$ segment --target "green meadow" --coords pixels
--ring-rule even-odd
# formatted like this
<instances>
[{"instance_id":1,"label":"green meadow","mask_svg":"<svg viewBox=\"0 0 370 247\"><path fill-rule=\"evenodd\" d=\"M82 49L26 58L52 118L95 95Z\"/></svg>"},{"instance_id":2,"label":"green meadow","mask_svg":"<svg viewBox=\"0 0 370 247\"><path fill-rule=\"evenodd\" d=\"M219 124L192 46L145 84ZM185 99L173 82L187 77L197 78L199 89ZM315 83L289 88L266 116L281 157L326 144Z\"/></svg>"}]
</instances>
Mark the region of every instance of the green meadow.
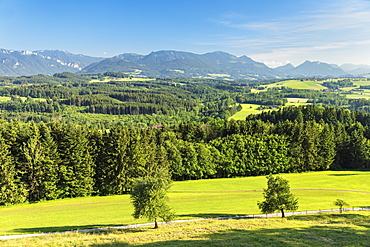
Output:
<instances>
[{"instance_id":1,"label":"green meadow","mask_svg":"<svg viewBox=\"0 0 370 247\"><path fill-rule=\"evenodd\" d=\"M327 89L327 87L320 85L323 83L319 81L306 80L300 81L302 80L284 80L286 81L282 81L266 85L265 84L265 89L279 87L288 87L294 89L307 89L318 90Z\"/></svg>"},{"instance_id":2,"label":"green meadow","mask_svg":"<svg viewBox=\"0 0 370 247\"><path fill-rule=\"evenodd\" d=\"M245 120L246 116L250 115L251 114L256 114L262 112L262 110L257 109L262 105L254 104L241 104L242 108L242 110L241 110L236 113L231 117L228 119L241 120Z\"/></svg>"},{"instance_id":3,"label":"green meadow","mask_svg":"<svg viewBox=\"0 0 370 247\"><path fill-rule=\"evenodd\" d=\"M132 216L133 208L130 202L129 195L117 195L119 196L92 197L65 199L35 203L0 207L0 235L23 234L29 233L58 231L123 225L148 222L146 219L134 220ZM263 200L262 191L266 186L266 176L255 177L203 180L174 182L169 194L170 202L176 213L176 219L184 219L205 217L228 216L259 214L257 202ZM324 172L313 172L297 174L281 174L284 178L288 179L294 194L299 198L299 211L334 208L333 201L339 198L349 203L351 207L359 207L370 206L370 193L361 193L370 191L369 182L370 172L348 171L326 171Z\"/></svg>"},{"instance_id":4,"label":"green meadow","mask_svg":"<svg viewBox=\"0 0 370 247\"><path fill-rule=\"evenodd\" d=\"M231 120L229 119L240 120L245 120L246 116L250 115L251 114L256 114L260 113L264 111L269 111L273 109L264 109L262 110L257 108L262 107L262 105L254 104L240 104L242 107L243 108L228 119ZM310 104L306 102L309 99L301 98L287 98L288 101L285 106L297 106Z\"/></svg>"},{"instance_id":5,"label":"green meadow","mask_svg":"<svg viewBox=\"0 0 370 247\"><path fill-rule=\"evenodd\" d=\"M354 93L349 94L345 94L347 98L354 99L358 99L362 98L366 99L370 99L370 90L368 89L361 89L361 91L351 91Z\"/></svg>"},{"instance_id":6,"label":"green meadow","mask_svg":"<svg viewBox=\"0 0 370 247\"><path fill-rule=\"evenodd\" d=\"M10 101L11 99L11 97L5 96L0 96L0 103L3 102ZM33 100L40 101L46 101L46 99L40 98L32 98ZM22 100L25 101L27 98L28 97L18 97Z\"/></svg>"},{"instance_id":7,"label":"green meadow","mask_svg":"<svg viewBox=\"0 0 370 247\"><path fill-rule=\"evenodd\" d=\"M370 212L346 212L342 214L324 214L291 216L284 219L279 218L259 219L222 220L209 220L194 222L175 223L162 226L158 229L145 228L129 229L120 229L86 233L73 233L49 235L38 237L1 241L1 246L7 247L12 246L126 246L189 246L193 247L202 246L367 246L370 242Z\"/></svg>"}]
</instances>

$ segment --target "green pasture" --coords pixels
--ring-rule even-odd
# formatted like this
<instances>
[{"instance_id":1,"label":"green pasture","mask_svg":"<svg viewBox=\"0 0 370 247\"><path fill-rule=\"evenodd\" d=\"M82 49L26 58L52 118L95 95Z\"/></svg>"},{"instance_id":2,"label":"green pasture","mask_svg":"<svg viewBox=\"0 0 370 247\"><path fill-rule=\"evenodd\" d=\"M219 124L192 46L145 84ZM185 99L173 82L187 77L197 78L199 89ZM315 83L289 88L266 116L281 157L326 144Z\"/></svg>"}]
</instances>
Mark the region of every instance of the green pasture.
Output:
<instances>
[{"instance_id":1,"label":"green pasture","mask_svg":"<svg viewBox=\"0 0 370 247\"><path fill-rule=\"evenodd\" d=\"M370 85L370 81L364 80L352 80L353 84L358 87L362 86L366 86Z\"/></svg>"},{"instance_id":2,"label":"green pasture","mask_svg":"<svg viewBox=\"0 0 370 247\"><path fill-rule=\"evenodd\" d=\"M11 99L11 97L4 96L0 96L0 102L4 102L12 100Z\"/></svg>"},{"instance_id":3,"label":"green pasture","mask_svg":"<svg viewBox=\"0 0 370 247\"><path fill-rule=\"evenodd\" d=\"M231 77L231 75L227 74L210 74L212 73L208 74L209 76L214 77Z\"/></svg>"},{"instance_id":4,"label":"green pasture","mask_svg":"<svg viewBox=\"0 0 370 247\"><path fill-rule=\"evenodd\" d=\"M0 96L0 103L2 102L6 102L11 100L11 97L5 96ZM33 100L38 101L46 101L46 99L42 98L32 98ZM18 97L23 101L25 101L27 98L28 97Z\"/></svg>"},{"instance_id":5,"label":"green pasture","mask_svg":"<svg viewBox=\"0 0 370 247\"><path fill-rule=\"evenodd\" d=\"M361 91L353 91L353 93L351 94L345 94L347 98L354 99L358 99L362 98L366 99L370 99L370 90L368 89L364 89Z\"/></svg>"},{"instance_id":6,"label":"green pasture","mask_svg":"<svg viewBox=\"0 0 370 247\"><path fill-rule=\"evenodd\" d=\"M242 110L236 113L231 117L228 119L241 120L245 120L246 116L250 115L251 114L256 114L262 112L262 110L260 110L256 109L262 105L254 104L239 104L242 106Z\"/></svg>"},{"instance_id":7,"label":"green pasture","mask_svg":"<svg viewBox=\"0 0 370 247\"><path fill-rule=\"evenodd\" d=\"M121 225L146 222L146 219L134 220L132 216L133 208L130 202L129 195L117 195L119 196L92 197L65 199L35 203L0 207L0 235L20 234L100 227ZM266 187L267 179L263 176L255 177L188 181L174 182L169 194L170 204L174 209L178 219L232 215L239 215L258 214L257 201L263 200L262 189ZM333 201L339 198L349 203L351 207L370 206L370 193L365 193L335 190L349 190L370 192L369 182L370 172L346 171L327 171L296 174L282 174L283 177L289 180L294 194L299 198L299 210L329 209L334 208ZM331 189L329 190L306 190L304 189Z\"/></svg>"},{"instance_id":8,"label":"green pasture","mask_svg":"<svg viewBox=\"0 0 370 247\"><path fill-rule=\"evenodd\" d=\"M229 119L240 120L245 120L246 116L250 115L251 114L256 114L260 113L264 111L269 111L274 109L262 109L264 110L257 109L263 105L253 104L240 104L242 107L243 108L228 119L231 120ZM285 106L297 106L310 104L306 101L309 99L301 98L287 98L288 102Z\"/></svg>"},{"instance_id":9,"label":"green pasture","mask_svg":"<svg viewBox=\"0 0 370 247\"><path fill-rule=\"evenodd\" d=\"M286 98L288 101L285 106L298 106L311 104L306 102L310 99L304 98Z\"/></svg>"},{"instance_id":10,"label":"green pasture","mask_svg":"<svg viewBox=\"0 0 370 247\"><path fill-rule=\"evenodd\" d=\"M1 246L7 247L12 246L126 246L189 246L193 247L204 246L307 246L368 246L370 239L370 212L346 212L342 214L325 214L292 216L285 219L277 218L262 219L218 220L209 220L194 222L174 223L162 226L158 229L145 228L110 230L97 232L57 234L38 237L1 241Z\"/></svg>"},{"instance_id":11,"label":"green pasture","mask_svg":"<svg viewBox=\"0 0 370 247\"><path fill-rule=\"evenodd\" d=\"M281 87L288 87L294 89L308 89L317 90L328 89L320 84L322 84L322 82L318 81L309 81L303 80L305 81L297 80L284 80L286 81L282 81L266 85L265 84L266 89L270 88Z\"/></svg>"},{"instance_id":12,"label":"green pasture","mask_svg":"<svg viewBox=\"0 0 370 247\"><path fill-rule=\"evenodd\" d=\"M369 181L370 177L370 171L323 171L321 172L293 173L281 174L282 177L290 181L291 189L336 189L349 190L370 191ZM257 176L255 177L229 178L180 181L174 183L170 191L180 192L183 191L221 191L260 190L266 186L266 180L265 176Z\"/></svg>"}]
</instances>

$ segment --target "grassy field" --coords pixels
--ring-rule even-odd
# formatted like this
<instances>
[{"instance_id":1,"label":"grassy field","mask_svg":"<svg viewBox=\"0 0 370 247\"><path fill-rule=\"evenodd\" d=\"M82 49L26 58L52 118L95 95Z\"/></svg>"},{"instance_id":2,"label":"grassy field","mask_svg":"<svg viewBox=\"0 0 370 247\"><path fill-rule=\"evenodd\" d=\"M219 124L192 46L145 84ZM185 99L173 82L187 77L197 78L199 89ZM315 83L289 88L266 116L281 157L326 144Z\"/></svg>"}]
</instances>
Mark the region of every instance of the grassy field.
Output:
<instances>
[{"instance_id":1,"label":"grassy field","mask_svg":"<svg viewBox=\"0 0 370 247\"><path fill-rule=\"evenodd\" d=\"M128 194L118 196L76 198L42 202L31 204L25 204L6 207L0 207L0 235L20 234L90 228L95 227L113 226L146 222L146 219L134 220L132 216L133 209ZM266 187L266 179L263 175L259 177L239 178L206 180L175 182L169 194L171 207L176 211L177 219L183 219L203 217L258 214L259 210L256 203L262 200L262 189ZM299 174L283 174L282 176L289 180L294 193L299 199L299 210L329 209L334 208L333 201L339 198L349 203L351 207L370 206L370 193L364 193L344 191L309 190L296 190L300 189L334 189L364 191L370 192L368 184L370 172L311 172Z\"/></svg>"},{"instance_id":2,"label":"grassy field","mask_svg":"<svg viewBox=\"0 0 370 247\"><path fill-rule=\"evenodd\" d=\"M227 74L208 74L209 76L214 77L231 77L231 75Z\"/></svg>"},{"instance_id":3,"label":"grassy field","mask_svg":"<svg viewBox=\"0 0 370 247\"><path fill-rule=\"evenodd\" d=\"M368 89L364 89L361 91L352 91L355 93L350 94L346 94L347 99L348 98L355 99L363 98L366 99L370 99L370 90Z\"/></svg>"},{"instance_id":4,"label":"grassy field","mask_svg":"<svg viewBox=\"0 0 370 247\"><path fill-rule=\"evenodd\" d=\"M362 80L358 80L354 79L356 80L352 80L353 84L358 87L361 86L365 86L370 85L370 81L364 80L366 81Z\"/></svg>"},{"instance_id":5,"label":"grassy field","mask_svg":"<svg viewBox=\"0 0 370 247\"><path fill-rule=\"evenodd\" d=\"M257 114L263 111L269 111L272 109L265 109L263 110L257 109L263 105L253 104L239 104L242 106L242 110L236 113L228 119L241 120L245 120L246 116L250 115L251 114ZM309 99L299 98L287 98L288 102L285 106L297 106L310 104L306 102Z\"/></svg>"},{"instance_id":6,"label":"grassy field","mask_svg":"<svg viewBox=\"0 0 370 247\"><path fill-rule=\"evenodd\" d=\"M5 96L0 96L0 102L4 102L12 100L11 99L11 97ZM33 100L40 101L46 101L46 99L40 98L32 98ZM26 97L18 97L24 101L28 98Z\"/></svg>"},{"instance_id":7,"label":"grassy field","mask_svg":"<svg viewBox=\"0 0 370 247\"><path fill-rule=\"evenodd\" d=\"M322 82L318 81L312 81L288 80L284 80L286 81L282 81L266 85L265 84L266 89L270 88L279 87L285 86L293 89L308 89L317 90L328 89L320 84L322 84Z\"/></svg>"},{"instance_id":8,"label":"grassy field","mask_svg":"<svg viewBox=\"0 0 370 247\"><path fill-rule=\"evenodd\" d=\"M0 241L1 246L7 247L12 246L189 246L193 247L202 246L367 246L370 242L370 212L355 213L351 212L346 212L342 214L325 214L292 216L285 219L278 218L262 219L227 220L212 220L171 224L162 226L158 229L141 228L133 229L112 230L90 233L73 233L52 235L22 239Z\"/></svg>"},{"instance_id":9,"label":"grassy field","mask_svg":"<svg viewBox=\"0 0 370 247\"><path fill-rule=\"evenodd\" d=\"M242 108L242 110L238 112L228 119L241 120L245 120L246 116L252 114L256 114L262 112L262 110L260 110L256 109L262 105L252 104L241 104Z\"/></svg>"}]
</instances>

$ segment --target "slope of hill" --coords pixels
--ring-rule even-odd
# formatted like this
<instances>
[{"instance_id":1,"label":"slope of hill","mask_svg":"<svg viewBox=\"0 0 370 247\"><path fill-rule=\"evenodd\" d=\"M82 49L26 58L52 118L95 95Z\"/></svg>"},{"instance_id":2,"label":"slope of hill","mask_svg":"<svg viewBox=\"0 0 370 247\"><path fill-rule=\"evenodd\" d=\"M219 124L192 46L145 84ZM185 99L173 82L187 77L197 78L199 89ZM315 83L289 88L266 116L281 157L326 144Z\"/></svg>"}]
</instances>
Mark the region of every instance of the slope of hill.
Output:
<instances>
[{"instance_id":1,"label":"slope of hill","mask_svg":"<svg viewBox=\"0 0 370 247\"><path fill-rule=\"evenodd\" d=\"M46 74L52 74L60 72L76 72L80 70L84 67L94 62L102 60L102 58L93 57L73 54L65 51L53 50L31 51L21 51L0 49L0 76L18 76L23 75Z\"/></svg>"}]
</instances>

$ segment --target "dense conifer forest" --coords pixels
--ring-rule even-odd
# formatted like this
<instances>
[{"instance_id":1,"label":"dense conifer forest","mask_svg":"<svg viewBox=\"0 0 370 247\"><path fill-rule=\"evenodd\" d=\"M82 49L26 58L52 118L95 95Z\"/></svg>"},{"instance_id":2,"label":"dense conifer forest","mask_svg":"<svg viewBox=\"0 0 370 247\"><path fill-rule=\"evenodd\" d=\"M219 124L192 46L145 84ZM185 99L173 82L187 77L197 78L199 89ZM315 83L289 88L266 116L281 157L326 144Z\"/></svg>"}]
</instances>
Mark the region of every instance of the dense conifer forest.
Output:
<instances>
[{"instance_id":1,"label":"dense conifer forest","mask_svg":"<svg viewBox=\"0 0 370 247\"><path fill-rule=\"evenodd\" d=\"M273 173L317 171L332 169L370 169L370 114L365 112L369 103L367 99L350 100L334 92L284 88L256 92L260 86L269 82L255 81L234 82L203 79L172 79L134 80L123 74L105 74L78 76L71 73L62 73L51 76L42 75L18 78L4 77L0 79L2 85L0 93L5 100L0 103L1 114L0 131L0 204L10 204L92 195L108 195L129 193L135 178L155 173L159 167L168 169L175 180L265 175ZM262 105L286 105L286 97L309 98L312 104L298 107L287 107L250 116L240 121L228 120L229 116L241 109L239 103L257 102ZM111 116L123 117L117 119Z\"/></svg>"}]
</instances>

